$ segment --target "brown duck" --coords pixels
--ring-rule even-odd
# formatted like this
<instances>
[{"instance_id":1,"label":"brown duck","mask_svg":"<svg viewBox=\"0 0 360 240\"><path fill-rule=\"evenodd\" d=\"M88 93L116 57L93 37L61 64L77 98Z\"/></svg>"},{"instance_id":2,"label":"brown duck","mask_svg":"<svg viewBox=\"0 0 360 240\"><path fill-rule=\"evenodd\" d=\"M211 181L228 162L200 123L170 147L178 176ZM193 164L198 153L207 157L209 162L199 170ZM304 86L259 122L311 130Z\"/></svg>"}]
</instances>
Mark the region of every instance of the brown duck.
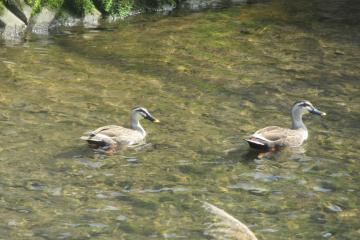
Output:
<instances>
[{"instance_id":1,"label":"brown duck","mask_svg":"<svg viewBox=\"0 0 360 240\"><path fill-rule=\"evenodd\" d=\"M137 107L132 110L131 115L131 121L130 128L126 128L121 126L113 125L104 126L96 129L87 133L79 139L87 141L90 147L94 148L98 148L107 152L113 151L116 147L121 146L127 146L137 144L142 142L146 138L146 133L140 123L140 119L144 118L153 122L159 122L159 120L152 116L148 110L142 107Z\"/></svg>"},{"instance_id":2,"label":"brown duck","mask_svg":"<svg viewBox=\"0 0 360 240\"><path fill-rule=\"evenodd\" d=\"M308 131L302 120L302 115L309 113L316 114L321 116L325 116L326 112L322 112L315 108L309 101L304 100L296 102L293 106L291 110L292 124L292 128L284 128L276 126L272 126L266 127L257 131L248 138L244 140L247 141L252 148L267 150L272 150L283 147L297 147L301 145L308 137Z\"/></svg>"}]
</instances>

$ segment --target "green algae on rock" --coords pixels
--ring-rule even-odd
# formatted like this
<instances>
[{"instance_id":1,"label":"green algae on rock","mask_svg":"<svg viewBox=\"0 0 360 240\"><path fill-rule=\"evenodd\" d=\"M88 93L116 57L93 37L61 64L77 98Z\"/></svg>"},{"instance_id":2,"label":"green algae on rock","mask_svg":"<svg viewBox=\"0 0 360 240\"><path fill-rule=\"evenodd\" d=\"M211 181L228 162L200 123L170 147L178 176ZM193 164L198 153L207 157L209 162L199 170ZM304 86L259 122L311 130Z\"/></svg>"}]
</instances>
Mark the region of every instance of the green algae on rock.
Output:
<instances>
[{"instance_id":1,"label":"green algae on rock","mask_svg":"<svg viewBox=\"0 0 360 240\"><path fill-rule=\"evenodd\" d=\"M209 1L203 0L8 0L0 3L3 10L0 16L10 12L16 16L21 21L25 23L25 28L16 28L16 32L12 26L7 28L6 34L2 34L3 38L10 39L16 37L21 39L27 32L32 32L38 34L47 34L49 30L57 27L64 26L82 25L86 27L97 27L102 18L106 19L111 22L119 19L123 19L129 16L144 12L168 12L181 8L193 10L199 10L209 8L227 7L233 4L245 3L248 0L213 0ZM9 20L8 18L2 17L0 28L4 29L5 25L11 26L15 20ZM9 11L4 11L6 9Z\"/></svg>"}]
</instances>

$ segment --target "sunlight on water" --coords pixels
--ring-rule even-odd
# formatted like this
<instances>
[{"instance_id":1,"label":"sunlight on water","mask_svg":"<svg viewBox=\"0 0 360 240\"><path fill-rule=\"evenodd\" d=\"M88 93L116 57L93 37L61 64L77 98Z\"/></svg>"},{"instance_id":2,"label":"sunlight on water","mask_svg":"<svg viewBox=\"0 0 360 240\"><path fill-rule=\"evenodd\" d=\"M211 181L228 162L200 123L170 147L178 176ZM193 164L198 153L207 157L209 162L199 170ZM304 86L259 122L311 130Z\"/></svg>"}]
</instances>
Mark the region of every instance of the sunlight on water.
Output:
<instances>
[{"instance_id":1,"label":"sunlight on water","mask_svg":"<svg viewBox=\"0 0 360 240\"><path fill-rule=\"evenodd\" d=\"M360 239L359 200L360 143L356 140L359 130L360 107L359 88L360 35L359 26L341 10L337 16L334 8L343 1L336 1L324 8L321 1L309 5L285 4L283 0L194 13L176 13L170 16L138 16L114 25L105 25L98 29L66 29L46 37L33 37L23 44L0 43L0 128L1 132L0 161L0 234L5 239L207 239L206 233L209 215L202 207L201 201L206 201L219 207L248 225L259 239L273 240L290 239ZM289 107L298 99L307 99L329 115L323 119L313 116L304 117L310 134L308 142L298 151L285 150L268 158L258 159L242 139L260 127L277 124L283 126L290 126ZM128 125L130 109L138 105L144 106L162 121L158 125L143 120L143 126L148 131L147 144L144 148L126 151L110 157L94 153L79 139L83 132L108 124Z\"/></svg>"}]
</instances>

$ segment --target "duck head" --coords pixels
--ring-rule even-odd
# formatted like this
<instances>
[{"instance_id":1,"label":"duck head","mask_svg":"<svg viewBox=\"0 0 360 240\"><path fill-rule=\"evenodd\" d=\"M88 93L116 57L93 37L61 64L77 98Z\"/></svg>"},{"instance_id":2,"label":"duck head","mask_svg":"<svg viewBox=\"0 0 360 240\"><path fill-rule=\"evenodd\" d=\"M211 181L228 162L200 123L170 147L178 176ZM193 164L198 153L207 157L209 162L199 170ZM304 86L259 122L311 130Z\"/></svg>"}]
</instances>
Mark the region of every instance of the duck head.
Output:
<instances>
[{"instance_id":1,"label":"duck head","mask_svg":"<svg viewBox=\"0 0 360 240\"><path fill-rule=\"evenodd\" d=\"M292 108L292 112L293 114L298 113L299 115L303 115L309 113L310 113L322 116L322 117L326 116L326 113L319 110L312 105L312 103L306 100L302 100L295 103Z\"/></svg>"},{"instance_id":2,"label":"duck head","mask_svg":"<svg viewBox=\"0 0 360 240\"><path fill-rule=\"evenodd\" d=\"M149 120L149 121L157 123L160 122L159 120L152 116L148 110L146 108L142 107L134 107L132 111L132 115L131 115L134 120L140 120L142 118Z\"/></svg>"}]
</instances>

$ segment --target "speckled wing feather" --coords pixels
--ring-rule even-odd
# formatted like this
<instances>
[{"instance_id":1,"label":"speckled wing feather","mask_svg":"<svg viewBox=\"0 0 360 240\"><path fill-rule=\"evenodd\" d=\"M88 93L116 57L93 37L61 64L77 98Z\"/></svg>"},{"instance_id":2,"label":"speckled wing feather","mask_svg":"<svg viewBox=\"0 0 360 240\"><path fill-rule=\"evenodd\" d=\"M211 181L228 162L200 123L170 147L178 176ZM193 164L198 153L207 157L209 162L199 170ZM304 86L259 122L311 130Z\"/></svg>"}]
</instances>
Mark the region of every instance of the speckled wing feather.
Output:
<instances>
[{"instance_id":1,"label":"speckled wing feather","mask_svg":"<svg viewBox=\"0 0 360 240\"><path fill-rule=\"evenodd\" d=\"M93 137L97 135L99 133L106 130L110 129L114 127L119 127L115 125L109 125L107 126L100 127L92 131L84 133L85 135L80 138L80 139L84 140L88 140Z\"/></svg>"},{"instance_id":2,"label":"speckled wing feather","mask_svg":"<svg viewBox=\"0 0 360 240\"><path fill-rule=\"evenodd\" d=\"M105 144L115 144L113 143L128 145L135 144L141 141L144 137L140 132L132 129L121 127L123 126L111 125L107 125L109 126L104 126L97 129L86 134L88 135L81 137L82 140L85 140L89 142L102 142Z\"/></svg>"},{"instance_id":3,"label":"speckled wing feather","mask_svg":"<svg viewBox=\"0 0 360 240\"><path fill-rule=\"evenodd\" d=\"M270 127L266 127L255 132L252 136L258 138L256 137L264 138L270 141L274 142L278 142L282 140L286 137L288 133L288 129L283 128L276 126L268 126Z\"/></svg>"},{"instance_id":4,"label":"speckled wing feather","mask_svg":"<svg viewBox=\"0 0 360 240\"><path fill-rule=\"evenodd\" d=\"M252 135L251 135L250 139L256 140L265 144L270 147L292 146L296 146L300 145L303 141L301 134L298 130L289 129L276 126L271 126L259 130Z\"/></svg>"},{"instance_id":5,"label":"speckled wing feather","mask_svg":"<svg viewBox=\"0 0 360 240\"><path fill-rule=\"evenodd\" d=\"M92 135L102 134L105 135L109 137L115 137L124 134L130 134L128 133L134 130L132 130L127 128L121 127L123 126L111 125L107 125L109 126L104 126L97 129L91 132L91 136Z\"/></svg>"}]
</instances>

